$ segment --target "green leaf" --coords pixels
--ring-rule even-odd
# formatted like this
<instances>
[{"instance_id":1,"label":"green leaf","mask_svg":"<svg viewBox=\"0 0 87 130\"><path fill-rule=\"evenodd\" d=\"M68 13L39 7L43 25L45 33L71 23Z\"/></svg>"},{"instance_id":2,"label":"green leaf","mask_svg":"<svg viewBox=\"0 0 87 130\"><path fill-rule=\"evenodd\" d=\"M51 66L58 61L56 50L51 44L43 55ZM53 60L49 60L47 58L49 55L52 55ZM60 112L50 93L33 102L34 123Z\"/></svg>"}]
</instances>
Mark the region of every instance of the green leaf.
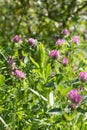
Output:
<instances>
[{"instance_id":1,"label":"green leaf","mask_svg":"<svg viewBox=\"0 0 87 130\"><path fill-rule=\"evenodd\" d=\"M50 75L51 71L51 64L50 63L46 65L45 73L46 81L47 81Z\"/></svg>"},{"instance_id":2,"label":"green leaf","mask_svg":"<svg viewBox=\"0 0 87 130\"><path fill-rule=\"evenodd\" d=\"M71 121L72 120L71 116L68 116L65 112L63 115L63 119L67 121Z\"/></svg>"},{"instance_id":3,"label":"green leaf","mask_svg":"<svg viewBox=\"0 0 87 130\"><path fill-rule=\"evenodd\" d=\"M44 101L48 101L44 96L38 93L38 92L31 88L29 88L29 90L39 97L41 97Z\"/></svg>"},{"instance_id":4,"label":"green leaf","mask_svg":"<svg viewBox=\"0 0 87 130\"><path fill-rule=\"evenodd\" d=\"M87 109L79 108L78 107L77 111L83 113L87 113Z\"/></svg>"},{"instance_id":5,"label":"green leaf","mask_svg":"<svg viewBox=\"0 0 87 130\"><path fill-rule=\"evenodd\" d=\"M24 116L24 112L21 110L20 110L16 113L20 121L21 120L22 120Z\"/></svg>"},{"instance_id":6,"label":"green leaf","mask_svg":"<svg viewBox=\"0 0 87 130\"><path fill-rule=\"evenodd\" d=\"M5 78L1 73L0 78L0 84L2 87L5 83Z\"/></svg>"},{"instance_id":7,"label":"green leaf","mask_svg":"<svg viewBox=\"0 0 87 130\"><path fill-rule=\"evenodd\" d=\"M39 68L39 66L37 62L30 56L30 59L33 64L38 68Z\"/></svg>"},{"instance_id":8,"label":"green leaf","mask_svg":"<svg viewBox=\"0 0 87 130\"><path fill-rule=\"evenodd\" d=\"M79 81L79 79L76 79L72 81L71 84L74 85L72 84L77 84Z\"/></svg>"},{"instance_id":9,"label":"green leaf","mask_svg":"<svg viewBox=\"0 0 87 130\"><path fill-rule=\"evenodd\" d=\"M69 87L65 88L62 86L58 86L58 89L60 93L64 96L68 95L66 94L72 89Z\"/></svg>"},{"instance_id":10,"label":"green leaf","mask_svg":"<svg viewBox=\"0 0 87 130\"><path fill-rule=\"evenodd\" d=\"M6 109L0 106L0 112L5 110Z\"/></svg>"},{"instance_id":11,"label":"green leaf","mask_svg":"<svg viewBox=\"0 0 87 130\"><path fill-rule=\"evenodd\" d=\"M47 83L42 86L46 87L55 87L54 82L47 82Z\"/></svg>"},{"instance_id":12,"label":"green leaf","mask_svg":"<svg viewBox=\"0 0 87 130\"><path fill-rule=\"evenodd\" d=\"M38 58L40 67L43 68L44 67L45 59L45 54L44 47L42 43L39 44L38 54Z\"/></svg>"},{"instance_id":13,"label":"green leaf","mask_svg":"<svg viewBox=\"0 0 87 130\"><path fill-rule=\"evenodd\" d=\"M38 127L38 123L33 123L30 130L38 130L39 126Z\"/></svg>"},{"instance_id":14,"label":"green leaf","mask_svg":"<svg viewBox=\"0 0 87 130\"><path fill-rule=\"evenodd\" d=\"M54 108L50 110L49 113L51 114L55 114L59 115L62 114L62 109L60 108Z\"/></svg>"}]
</instances>

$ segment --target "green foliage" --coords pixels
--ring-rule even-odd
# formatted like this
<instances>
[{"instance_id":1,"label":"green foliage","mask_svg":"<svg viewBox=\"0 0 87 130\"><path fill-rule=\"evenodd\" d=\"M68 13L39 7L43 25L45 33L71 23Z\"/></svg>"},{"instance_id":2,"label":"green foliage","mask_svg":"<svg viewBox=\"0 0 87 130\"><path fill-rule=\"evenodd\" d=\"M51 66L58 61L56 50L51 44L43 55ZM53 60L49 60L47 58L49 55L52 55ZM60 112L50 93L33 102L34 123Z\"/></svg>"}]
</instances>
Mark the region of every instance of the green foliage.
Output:
<instances>
[{"instance_id":1,"label":"green foliage","mask_svg":"<svg viewBox=\"0 0 87 130\"><path fill-rule=\"evenodd\" d=\"M62 130L87 130L87 82L83 82L78 79L79 73L83 71L87 71L87 57L86 53L87 49L87 27L86 23L87 1L81 0L33 0L1 0L0 3L0 130ZM75 109L70 106L70 102L68 99L68 92L73 89L77 89L82 98L82 100ZM60 54L59 58L54 60L53 58L49 56L49 52L54 49L58 50ZM78 45L72 42L72 37L77 35L80 37L80 41ZM19 35L23 42L16 43L12 40L15 35ZM28 43L28 38L35 38L35 46ZM55 45L57 39L63 39L65 44ZM22 71L19 73L24 72L20 75L26 74L24 78L19 75L15 74L16 69ZM64 57L68 58L68 64L63 66L62 60ZM68 29L69 33L67 36L61 33L62 29Z\"/></svg>"}]
</instances>

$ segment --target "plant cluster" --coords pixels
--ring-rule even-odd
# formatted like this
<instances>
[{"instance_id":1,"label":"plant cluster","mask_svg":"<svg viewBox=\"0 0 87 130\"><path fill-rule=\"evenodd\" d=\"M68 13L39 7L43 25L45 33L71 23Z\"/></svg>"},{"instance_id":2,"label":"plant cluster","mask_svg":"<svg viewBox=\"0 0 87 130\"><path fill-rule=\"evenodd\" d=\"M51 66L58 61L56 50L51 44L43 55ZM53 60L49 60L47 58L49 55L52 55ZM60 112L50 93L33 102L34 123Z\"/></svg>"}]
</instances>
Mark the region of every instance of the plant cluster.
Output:
<instances>
[{"instance_id":1,"label":"plant cluster","mask_svg":"<svg viewBox=\"0 0 87 130\"><path fill-rule=\"evenodd\" d=\"M3 129L16 130L73 130L87 130L87 69L86 56L83 50L86 49L86 41L81 37L77 34L75 35L67 29L63 29L60 33L60 37L55 42L53 42L52 46L47 43L42 43L34 38L26 38L21 35L17 35L13 36L9 43L7 41L8 46L2 45L0 48L0 87L0 121L1 121L0 125L0 129L5 130Z\"/></svg>"}]
</instances>

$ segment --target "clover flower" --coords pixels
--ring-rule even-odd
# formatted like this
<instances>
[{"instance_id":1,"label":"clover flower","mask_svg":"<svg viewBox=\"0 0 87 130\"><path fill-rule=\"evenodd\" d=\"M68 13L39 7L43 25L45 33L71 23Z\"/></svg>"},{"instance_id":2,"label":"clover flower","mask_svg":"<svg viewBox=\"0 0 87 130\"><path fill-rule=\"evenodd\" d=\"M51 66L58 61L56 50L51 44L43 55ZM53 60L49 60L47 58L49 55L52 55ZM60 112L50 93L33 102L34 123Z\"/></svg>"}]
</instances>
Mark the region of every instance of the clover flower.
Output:
<instances>
[{"instance_id":1,"label":"clover flower","mask_svg":"<svg viewBox=\"0 0 87 130\"><path fill-rule=\"evenodd\" d=\"M63 58L62 60L62 64L65 65L69 64L68 63L68 58Z\"/></svg>"},{"instance_id":2,"label":"clover flower","mask_svg":"<svg viewBox=\"0 0 87 130\"><path fill-rule=\"evenodd\" d=\"M81 97L76 89L74 89L68 92L68 100L69 98L71 108L76 109L81 101L82 99L82 97Z\"/></svg>"},{"instance_id":3,"label":"clover flower","mask_svg":"<svg viewBox=\"0 0 87 130\"><path fill-rule=\"evenodd\" d=\"M34 44L35 40L34 38L29 38L28 41L29 44L32 45Z\"/></svg>"},{"instance_id":4,"label":"clover flower","mask_svg":"<svg viewBox=\"0 0 87 130\"><path fill-rule=\"evenodd\" d=\"M22 41L20 37L18 36L20 35L15 35L12 40L14 40L12 41L17 43Z\"/></svg>"},{"instance_id":5,"label":"clover flower","mask_svg":"<svg viewBox=\"0 0 87 130\"><path fill-rule=\"evenodd\" d=\"M86 72L81 72L78 76L79 80L84 81L82 82L87 81L87 72L85 71Z\"/></svg>"},{"instance_id":6,"label":"clover flower","mask_svg":"<svg viewBox=\"0 0 87 130\"><path fill-rule=\"evenodd\" d=\"M28 40L28 44L33 48L37 47L36 46L36 40L33 38L29 38Z\"/></svg>"},{"instance_id":7,"label":"clover flower","mask_svg":"<svg viewBox=\"0 0 87 130\"><path fill-rule=\"evenodd\" d=\"M55 50L51 50L53 51L50 51L49 55L52 59L56 60L55 59L59 58L60 54L59 55L59 51Z\"/></svg>"},{"instance_id":8,"label":"clover flower","mask_svg":"<svg viewBox=\"0 0 87 130\"><path fill-rule=\"evenodd\" d=\"M28 41L29 44L33 44L35 41L35 39L33 38L29 38Z\"/></svg>"},{"instance_id":9,"label":"clover flower","mask_svg":"<svg viewBox=\"0 0 87 130\"><path fill-rule=\"evenodd\" d=\"M75 43L77 45L79 45L80 39L80 37L78 36L73 36L71 41Z\"/></svg>"},{"instance_id":10,"label":"clover flower","mask_svg":"<svg viewBox=\"0 0 87 130\"><path fill-rule=\"evenodd\" d=\"M13 70L13 75L16 77L18 77L22 79L25 79L26 77L25 73L17 69Z\"/></svg>"},{"instance_id":11,"label":"clover flower","mask_svg":"<svg viewBox=\"0 0 87 130\"><path fill-rule=\"evenodd\" d=\"M68 99L72 102L76 102L74 103L79 104L81 100L81 97L76 89L72 89L74 90L69 91L68 95Z\"/></svg>"},{"instance_id":12,"label":"clover flower","mask_svg":"<svg viewBox=\"0 0 87 130\"><path fill-rule=\"evenodd\" d=\"M63 29L61 33L65 35L68 35L69 33L70 32L66 29Z\"/></svg>"},{"instance_id":13,"label":"clover flower","mask_svg":"<svg viewBox=\"0 0 87 130\"><path fill-rule=\"evenodd\" d=\"M56 41L56 45L64 44L64 40L63 39L59 39Z\"/></svg>"}]
</instances>

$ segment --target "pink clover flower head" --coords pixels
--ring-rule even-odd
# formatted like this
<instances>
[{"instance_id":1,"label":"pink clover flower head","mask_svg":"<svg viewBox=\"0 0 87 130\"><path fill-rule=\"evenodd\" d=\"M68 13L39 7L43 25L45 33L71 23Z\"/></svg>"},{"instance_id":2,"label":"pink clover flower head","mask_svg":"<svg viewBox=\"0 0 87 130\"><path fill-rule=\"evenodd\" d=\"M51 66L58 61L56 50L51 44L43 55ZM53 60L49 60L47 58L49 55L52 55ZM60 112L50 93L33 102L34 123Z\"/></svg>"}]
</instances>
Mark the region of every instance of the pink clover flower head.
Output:
<instances>
[{"instance_id":1,"label":"pink clover flower head","mask_svg":"<svg viewBox=\"0 0 87 130\"><path fill-rule=\"evenodd\" d=\"M73 42L77 45L79 45L80 39L80 37L78 36L73 36L72 38L72 42Z\"/></svg>"},{"instance_id":2,"label":"pink clover flower head","mask_svg":"<svg viewBox=\"0 0 87 130\"><path fill-rule=\"evenodd\" d=\"M50 57L55 60L56 59L60 57L59 51L55 50L51 50L53 51L50 51L49 56Z\"/></svg>"},{"instance_id":3,"label":"pink clover flower head","mask_svg":"<svg viewBox=\"0 0 87 130\"><path fill-rule=\"evenodd\" d=\"M68 63L68 58L63 58L62 60L62 64L65 65L69 64Z\"/></svg>"},{"instance_id":4,"label":"pink clover flower head","mask_svg":"<svg viewBox=\"0 0 87 130\"><path fill-rule=\"evenodd\" d=\"M87 79L87 72L81 72L78 76L79 80L80 80L84 82L85 81L86 83Z\"/></svg>"},{"instance_id":5,"label":"pink clover flower head","mask_svg":"<svg viewBox=\"0 0 87 130\"><path fill-rule=\"evenodd\" d=\"M26 77L25 73L24 73L21 71L17 69L16 68L13 72L14 76L17 77L22 78L20 79L25 79Z\"/></svg>"},{"instance_id":6,"label":"pink clover flower head","mask_svg":"<svg viewBox=\"0 0 87 130\"><path fill-rule=\"evenodd\" d=\"M68 29L63 29L61 33L65 35L68 35L69 33Z\"/></svg>"},{"instance_id":7,"label":"pink clover flower head","mask_svg":"<svg viewBox=\"0 0 87 130\"><path fill-rule=\"evenodd\" d=\"M29 38L28 41L29 44L32 45L34 44L35 40L34 38Z\"/></svg>"},{"instance_id":8,"label":"pink clover flower head","mask_svg":"<svg viewBox=\"0 0 87 130\"><path fill-rule=\"evenodd\" d=\"M74 89L68 92L68 99L73 103L77 105L78 104L79 104L82 99L82 97L81 97L76 89Z\"/></svg>"},{"instance_id":9,"label":"pink clover flower head","mask_svg":"<svg viewBox=\"0 0 87 130\"><path fill-rule=\"evenodd\" d=\"M59 39L56 41L56 45L64 44L64 40L63 39Z\"/></svg>"},{"instance_id":10,"label":"pink clover flower head","mask_svg":"<svg viewBox=\"0 0 87 130\"><path fill-rule=\"evenodd\" d=\"M13 38L13 42L16 42L17 43L22 41L20 37L18 36L20 35L15 35Z\"/></svg>"}]
</instances>

